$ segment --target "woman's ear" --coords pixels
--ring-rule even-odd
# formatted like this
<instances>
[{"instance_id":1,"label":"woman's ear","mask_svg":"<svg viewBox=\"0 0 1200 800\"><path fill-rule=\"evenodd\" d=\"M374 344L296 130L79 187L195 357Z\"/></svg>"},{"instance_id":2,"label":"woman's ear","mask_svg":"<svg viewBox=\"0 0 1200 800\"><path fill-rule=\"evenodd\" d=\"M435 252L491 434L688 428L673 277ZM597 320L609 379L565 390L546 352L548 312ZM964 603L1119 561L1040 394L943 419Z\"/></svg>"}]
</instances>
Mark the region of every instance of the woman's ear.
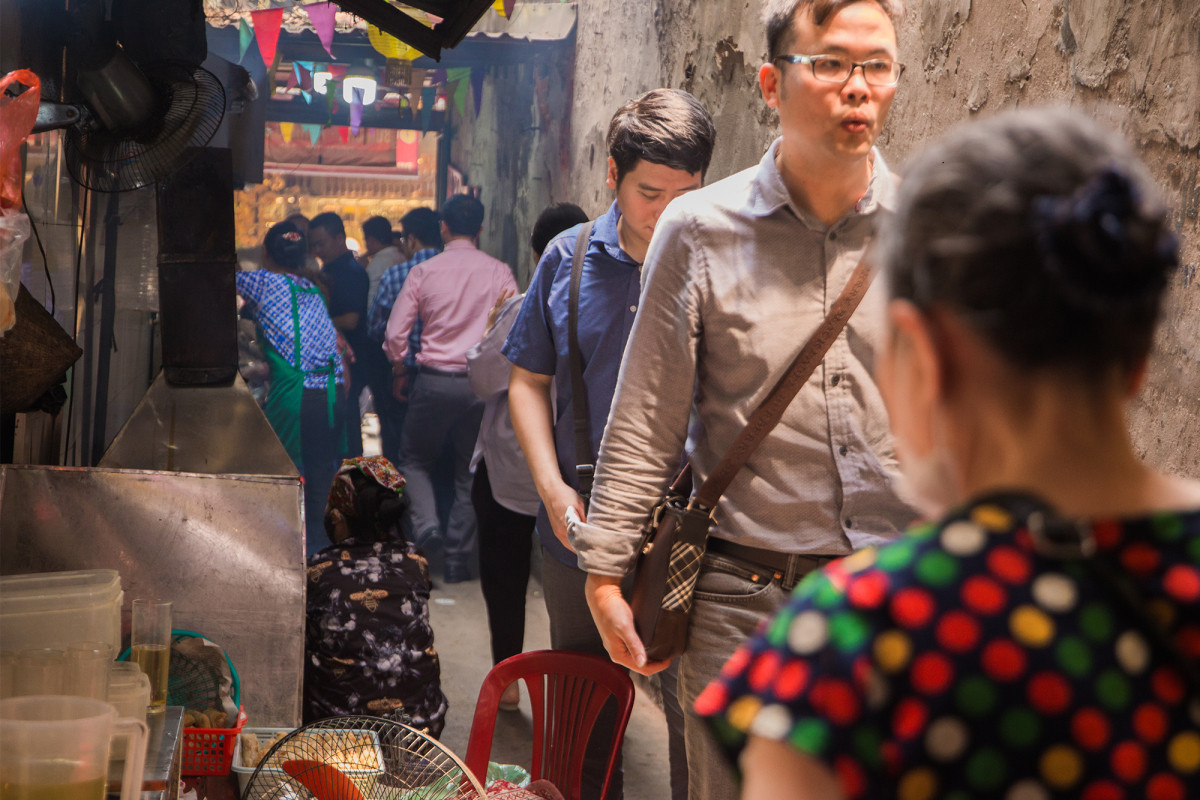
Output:
<instances>
[{"instance_id":1,"label":"woman's ear","mask_svg":"<svg viewBox=\"0 0 1200 800\"><path fill-rule=\"evenodd\" d=\"M917 451L911 455L924 455L934 444L934 419L939 405L944 401L946 388L944 358L937 342L936 333L928 316L908 300L893 300L888 309L890 335L883 370L881 386L885 393L893 426L898 438Z\"/></svg>"}]
</instances>

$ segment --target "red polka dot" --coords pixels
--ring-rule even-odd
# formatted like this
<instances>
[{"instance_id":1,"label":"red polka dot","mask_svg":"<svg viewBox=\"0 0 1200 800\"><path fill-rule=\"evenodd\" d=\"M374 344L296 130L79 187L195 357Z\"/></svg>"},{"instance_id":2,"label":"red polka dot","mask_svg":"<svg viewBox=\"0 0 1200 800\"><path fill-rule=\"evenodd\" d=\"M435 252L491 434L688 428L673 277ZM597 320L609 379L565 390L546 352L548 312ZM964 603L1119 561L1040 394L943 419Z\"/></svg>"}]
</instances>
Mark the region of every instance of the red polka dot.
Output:
<instances>
[{"instance_id":1,"label":"red polka dot","mask_svg":"<svg viewBox=\"0 0 1200 800\"><path fill-rule=\"evenodd\" d=\"M1151 676L1151 686L1156 696L1165 704L1169 706L1177 704L1182 701L1186 691L1183 680L1176 670L1170 667L1158 667Z\"/></svg>"},{"instance_id":2,"label":"red polka dot","mask_svg":"<svg viewBox=\"0 0 1200 800\"><path fill-rule=\"evenodd\" d=\"M1080 800L1123 800L1125 796L1124 790L1115 783L1108 781L1096 781L1085 788L1080 796Z\"/></svg>"},{"instance_id":3,"label":"red polka dot","mask_svg":"<svg viewBox=\"0 0 1200 800\"><path fill-rule=\"evenodd\" d=\"M1114 548L1120 543L1122 535L1122 530L1118 523L1111 521L1098 521L1093 524L1093 536L1098 546L1103 549L1109 549Z\"/></svg>"},{"instance_id":4,"label":"red polka dot","mask_svg":"<svg viewBox=\"0 0 1200 800\"><path fill-rule=\"evenodd\" d=\"M981 657L983 667L988 676L997 681L1009 682L1017 679L1024 673L1026 666L1026 655L1023 649L1010 640L998 639L989 643L985 648Z\"/></svg>"},{"instance_id":5,"label":"red polka dot","mask_svg":"<svg viewBox=\"0 0 1200 800\"><path fill-rule=\"evenodd\" d=\"M1164 586L1167 592L1180 602L1192 603L1200 600L1200 572L1197 568L1185 565L1176 565L1167 570L1163 580Z\"/></svg>"},{"instance_id":6,"label":"red polka dot","mask_svg":"<svg viewBox=\"0 0 1200 800\"><path fill-rule=\"evenodd\" d=\"M922 627L928 623L934 612L935 606L933 599L927 591L914 587L908 587L897 592L893 597L891 605L891 613L900 625L912 629Z\"/></svg>"},{"instance_id":7,"label":"red polka dot","mask_svg":"<svg viewBox=\"0 0 1200 800\"><path fill-rule=\"evenodd\" d=\"M1167 734L1168 718L1166 712L1160 707L1151 703L1144 703L1135 710L1133 717L1133 729L1140 739L1148 744L1156 744L1162 741Z\"/></svg>"},{"instance_id":8,"label":"red polka dot","mask_svg":"<svg viewBox=\"0 0 1200 800\"><path fill-rule=\"evenodd\" d=\"M1111 758L1113 772L1118 778L1127 783L1132 783L1141 779L1146 769L1146 755L1144 750L1137 742L1127 741L1115 746L1112 751Z\"/></svg>"},{"instance_id":9,"label":"red polka dot","mask_svg":"<svg viewBox=\"0 0 1200 800\"><path fill-rule=\"evenodd\" d=\"M1147 800L1185 800L1185 788L1178 776L1162 773L1154 776L1147 782L1146 793Z\"/></svg>"},{"instance_id":10,"label":"red polka dot","mask_svg":"<svg viewBox=\"0 0 1200 800\"><path fill-rule=\"evenodd\" d=\"M953 666L950 660L943 654L936 652L929 652L921 655L914 660L910 670L910 681L916 690L924 694L938 694L945 691L952 682L954 673Z\"/></svg>"},{"instance_id":11,"label":"red polka dot","mask_svg":"<svg viewBox=\"0 0 1200 800\"><path fill-rule=\"evenodd\" d=\"M977 621L970 615L960 610L952 610L942 615L937 625L936 633L939 644L946 650L953 653L963 653L971 651L977 647L980 636L980 627Z\"/></svg>"},{"instance_id":12,"label":"red polka dot","mask_svg":"<svg viewBox=\"0 0 1200 800\"><path fill-rule=\"evenodd\" d=\"M731 677L741 673L749 662L751 657L750 648L743 646L737 649L723 667L720 674L724 677Z\"/></svg>"},{"instance_id":13,"label":"red polka dot","mask_svg":"<svg viewBox=\"0 0 1200 800\"><path fill-rule=\"evenodd\" d=\"M890 584L888 577L884 572L869 572L851 580L847 592L847 598L852 606L864 609L873 609L879 607L886 598Z\"/></svg>"},{"instance_id":14,"label":"red polka dot","mask_svg":"<svg viewBox=\"0 0 1200 800\"><path fill-rule=\"evenodd\" d=\"M987 558L987 564L990 571L999 578L1009 584L1020 585L1027 583L1031 572L1031 566L1027 557L1022 553L1010 547L996 547L989 554Z\"/></svg>"},{"instance_id":15,"label":"red polka dot","mask_svg":"<svg viewBox=\"0 0 1200 800\"><path fill-rule=\"evenodd\" d=\"M748 673L748 683L755 693L763 693L769 688L781 665L781 657L776 651L768 651L760 654L754 661Z\"/></svg>"},{"instance_id":16,"label":"red polka dot","mask_svg":"<svg viewBox=\"0 0 1200 800\"><path fill-rule=\"evenodd\" d=\"M1076 742L1084 750L1099 750L1106 745L1110 736L1110 725L1106 716L1098 710L1093 708L1084 708L1075 713L1071 721L1071 731Z\"/></svg>"},{"instance_id":17,"label":"red polka dot","mask_svg":"<svg viewBox=\"0 0 1200 800\"><path fill-rule=\"evenodd\" d=\"M709 684L695 700L694 708L697 713L705 716L714 714L727 705L728 699L728 691L724 684L718 682L714 682Z\"/></svg>"},{"instance_id":18,"label":"red polka dot","mask_svg":"<svg viewBox=\"0 0 1200 800\"><path fill-rule=\"evenodd\" d=\"M809 679L809 668L806 661L791 661L781 670L775 684L775 694L780 700L787 701L794 700L804 689Z\"/></svg>"},{"instance_id":19,"label":"red polka dot","mask_svg":"<svg viewBox=\"0 0 1200 800\"><path fill-rule=\"evenodd\" d=\"M1034 710L1040 713L1050 715L1062 713L1069 706L1072 694L1071 687L1064 677L1056 673L1048 672L1041 672L1032 677L1027 686L1027 693L1029 701Z\"/></svg>"},{"instance_id":20,"label":"red polka dot","mask_svg":"<svg viewBox=\"0 0 1200 800\"><path fill-rule=\"evenodd\" d=\"M864 796L866 789L866 780L862 768L857 761L846 755L840 755L833 760L833 768L844 795L851 800Z\"/></svg>"},{"instance_id":21,"label":"red polka dot","mask_svg":"<svg viewBox=\"0 0 1200 800\"><path fill-rule=\"evenodd\" d=\"M871 659L864 654L855 659L851 668L851 674L853 685L860 691L865 692L874 671L872 664Z\"/></svg>"},{"instance_id":22,"label":"red polka dot","mask_svg":"<svg viewBox=\"0 0 1200 800\"><path fill-rule=\"evenodd\" d=\"M846 726L856 722L860 714L859 696L847 681L833 678L819 678L813 685L809 698L814 708L826 717L833 725Z\"/></svg>"},{"instance_id":23,"label":"red polka dot","mask_svg":"<svg viewBox=\"0 0 1200 800\"><path fill-rule=\"evenodd\" d=\"M1185 625L1175 635L1175 645L1182 651L1184 655L1192 659L1200 660L1200 628L1195 625Z\"/></svg>"},{"instance_id":24,"label":"red polka dot","mask_svg":"<svg viewBox=\"0 0 1200 800\"><path fill-rule=\"evenodd\" d=\"M894 740L889 739L882 744L880 751L885 773L891 775L895 775L900 773L904 766L904 760L903 751L898 743Z\"/></svg>"},{"instance_id":25,"label":"red polka dot","mask_svg":"<svg viewBox=\"0 0 1200 800\"><path fill-rule=\"evenodd\" d=\"M965 580L962 589L962 598L965 606L979 614L986 615L993 615L1002 611L1005 605L1006 597L1003 588L992 579L981 575L977 575Z\"/></svg>"},{"instance_id":26,"label":"red polka dot","mask_svg":"<svg viewBox=\"0 0 1200 800\"><path fill-rule=\"evenodd\" d=\"M1142 577L1149 575L1158 568L1160 561L1159 551L1146 543L1136 542L1130 544L1120 555L1120 559L1123 566L1131 574Z\"/></svg>"},{"instance_id":27,"label":"red polka dot","mask_svg":"<svg viewBox=\"0 0 1200 800\"><path fill-rule=\"evenodd\" d=\"M906 698L898 703L893 714L892 725L896 738L902 740L909 740L919 735L923 732L928 714L926 707L920 700L913 698Z\"/></svg>"}]
</instances>

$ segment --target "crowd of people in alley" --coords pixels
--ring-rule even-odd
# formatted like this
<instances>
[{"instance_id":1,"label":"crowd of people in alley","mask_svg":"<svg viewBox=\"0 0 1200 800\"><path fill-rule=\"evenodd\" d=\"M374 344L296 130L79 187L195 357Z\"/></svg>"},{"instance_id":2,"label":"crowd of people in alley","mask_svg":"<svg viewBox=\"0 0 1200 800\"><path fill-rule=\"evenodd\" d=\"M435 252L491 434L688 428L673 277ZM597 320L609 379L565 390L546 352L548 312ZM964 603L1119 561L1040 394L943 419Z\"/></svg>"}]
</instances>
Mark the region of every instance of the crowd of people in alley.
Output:
<instances>
[{"instance_id":1,"label":"crowd of people in alley","mask_svg":"<svg viewBox=\"0 0 1200 800\"><path fill-rule=\"evenodd\" d=\"M1059 109L1013 111L955 127L909 162L901 182L875 146L905 71L896 54L900 0L765 0L766 61L757 74L763 101L778 114L780 134L755 166L705 185L718 130L702 102L681 89L653 89L616 109L607 132L604 177L613 201L598 217L566 202L547 208L530 234L537 266L523 295L510 267L479 248L485 214L505 213L463 194L391 221L374 217L361 226L366 252L355 256L335 213L282 221L265 236L262 269L238 274L238 288L257 324L272 383L265 411L305 480L310 612L305 714L408 712L436 734L446 711L425 604L435 583L481 579L495 663L522 651L532 547L538 547L553 648L601 655L658 683L668 723L672 798L1173 798L1200 797L1200 485L1149 467L1128 433L1127 410L1142 384L1180 248L1157 189L1131 146L1080 113ZM692 506L710 526L686 581L687 644L679 658L649 658L628 599L648 519L686 463L701 488L829 316L838 325L820 362L711 507ZM614 715L602 716L585 763L584 798L598 799ZM363 458L360 422L365 390L379 419L382 457ZM448 514L439 515L433 477L439 454L454 454ZM623 797L619 769L606 797ZM520 708L515 683L501 707Z\"/></svg>"}]
</instances>

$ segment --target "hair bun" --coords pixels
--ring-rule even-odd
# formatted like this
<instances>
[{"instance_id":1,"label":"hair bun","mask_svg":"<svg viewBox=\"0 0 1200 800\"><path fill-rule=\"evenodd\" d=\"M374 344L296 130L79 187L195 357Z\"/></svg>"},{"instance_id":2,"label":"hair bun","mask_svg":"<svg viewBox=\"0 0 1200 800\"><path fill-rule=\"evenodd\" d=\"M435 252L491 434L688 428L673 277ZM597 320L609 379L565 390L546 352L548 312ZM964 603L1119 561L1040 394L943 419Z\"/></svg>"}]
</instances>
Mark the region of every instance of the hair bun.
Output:
<instances>
[{"instance_id":1,"label":"hair bun","mask_svg":"<svg viewBox=\"0 0 1200 800\"><path fill-rule=\"evenodd\" d=\"M1103 310L1128 303L1142 303L1159 292L1171 270L1178 263L1178 239L1165 229L1162 214L1145 213L1140 193L1128 176L1116 168L1109 167L1071 196L1040 196L1033 199L1031 221L1037 246L1047 271L1060 285L1066 298L1086 307Z\"/></svg>"}]
</instances>

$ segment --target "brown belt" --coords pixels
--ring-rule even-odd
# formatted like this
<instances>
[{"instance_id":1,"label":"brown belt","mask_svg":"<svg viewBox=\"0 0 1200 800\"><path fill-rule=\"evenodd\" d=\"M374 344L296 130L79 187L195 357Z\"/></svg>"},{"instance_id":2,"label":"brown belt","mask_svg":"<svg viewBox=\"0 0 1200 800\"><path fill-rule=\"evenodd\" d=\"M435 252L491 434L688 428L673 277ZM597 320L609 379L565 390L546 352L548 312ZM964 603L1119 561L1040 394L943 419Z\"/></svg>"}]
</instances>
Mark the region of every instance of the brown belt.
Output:
<instances>
[{"instance_id":1,"label":"brown belt","mask_svg":"<svg viewBox=\"0 0 1200 800\"><path fill-rule=\"evenodd\" d=\"M707 551L759 567L779 580L784 590L789 590L806 574L841 556L798 554L790 554L738 544L724 539L710 537L707 541Z\"/></svg>"}]
</instances>

